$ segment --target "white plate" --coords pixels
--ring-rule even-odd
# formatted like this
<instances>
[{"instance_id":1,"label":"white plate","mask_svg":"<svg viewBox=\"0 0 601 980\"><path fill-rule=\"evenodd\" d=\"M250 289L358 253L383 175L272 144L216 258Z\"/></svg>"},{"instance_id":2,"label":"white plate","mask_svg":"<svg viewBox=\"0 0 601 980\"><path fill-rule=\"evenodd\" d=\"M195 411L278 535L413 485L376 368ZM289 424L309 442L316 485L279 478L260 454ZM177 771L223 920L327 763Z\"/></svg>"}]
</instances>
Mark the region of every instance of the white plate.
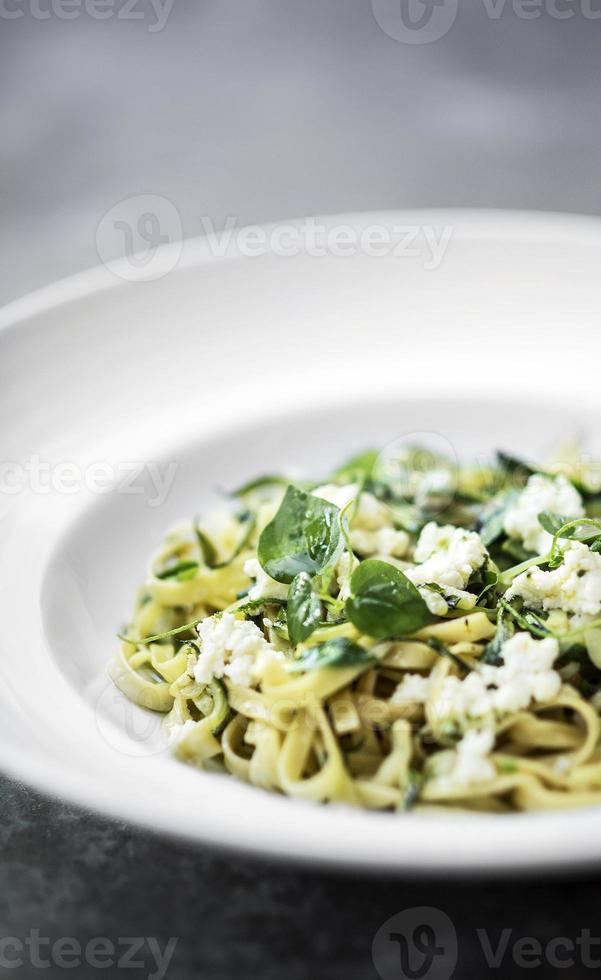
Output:
<instances>
[{"instance_id":1,"label":"white plate","mask_svg":"<svg viewBox=\"0 0 601 980\"><path fill-rule=\"evenodd\" d=\"M401 816L298 803L180 765L166 754L158 727L147 714L124 703L106 679L105 668L150 552L168 525L210 503L215 488L282 465L319 474L350 451L415 432L437 432L460 455L486 452L499 444L531 455L576 430L594 441L601 413L598 377L601 225L593 219L467 212L353 216L328 223L453 226L452 240L440 269L427 271L421 258L307 256L215 259L204 241L187 242L176 268L160 280L135 284L104 268L83 274L16 303L0 313L0 459L15 465L2 476L21 492L0 494L0 764L5 771L57 796L166 832L210 843L283 857L382 870L423 872L573 866L601 860L601 814L597 810L506 816ZM149 466L140 493L124 492L122 468L136 461L177 467L170 491L159 507ZM108 464L118 485L102 495L75 483L95 463ZM62 490L44 490L48 473L63 481ZM177 253L171 245L165 252L166 268ZM73 463L70 473L56 464Z\"/></svg>"}]
</instances>

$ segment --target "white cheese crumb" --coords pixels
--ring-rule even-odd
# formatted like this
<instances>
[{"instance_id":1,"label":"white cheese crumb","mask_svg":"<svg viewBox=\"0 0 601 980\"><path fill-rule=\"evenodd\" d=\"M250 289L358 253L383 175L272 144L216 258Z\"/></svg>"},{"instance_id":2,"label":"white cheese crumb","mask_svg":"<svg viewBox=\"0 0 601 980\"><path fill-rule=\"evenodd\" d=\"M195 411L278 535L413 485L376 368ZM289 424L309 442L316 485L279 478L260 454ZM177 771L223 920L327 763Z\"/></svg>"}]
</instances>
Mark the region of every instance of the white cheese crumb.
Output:
<instances>
[{"instance_id":1,"label":"white cheese crumb","mask_svg":"<svg viewBox=\"0 0 601 980\"><path fill-rule=\"evenodd\" d=\"M382 527L377 530L367 530L359 528L351 530L350 538L353 549L362 555L368 556L379 555L383 557L392 557L401 558L406 555L410 542L409 535L404 531L389 527Z\"/></svg>"},{"instance_id":2,"label":"white cheese crumb","mask_svg":"<svg viewBox=\"0 0 601 980\"><path fill-rule=\"evenodd\" d=\"M220 678L227 675L236 685L249 686L259 677L266 658L274 658L281 659L282 655L266 641L261 631L253 622L239 619L229 612L204 619L197 627L200 644L200 653L194 669L194 677L199 684L208 684L213 677Z\"/></svg>"},{"instance_id":3,"label":"white cheese crumb","mask_svg":"<svg viewBox=\"0 0 601 980\"><path fill-rule=\"evenodd\" d=\"M350 508L347 516L353 528L357 528L367 531L376 531L384 527L392 527L392 519L388 508L372 494L364 491L360 495L356 513ZM325 500L342 509L357 497L360 489L358 484L354 483L341 486L330 484L319 487L312 491L313 495Z\"/></svg>"},{"instance_id":4,"label":"white cheese crumb","mask_svg":"<svg viewBox=\"0 0 601 980\"><path fill-rule=\"evenodd\" d=\"M430 678L417 674L408 673L404 677L402 681L397 687L390 699L392 704L403 705L409 703L425 703L428 698L430 689Z\"/></svg>"},{"instance_id":5,"label":"white cheese crumb","mask_svg":"<svg viewBox=\"0 0 601 980\"><path fill-rule=\"evenodd\" d=\"M186 720L184 723L170 726L168 732L168 745L172 748L177 747L188 733L195 728L196 723L191 720Z\"/></svg>"},{"instance_id":6,"label":"white cheese crumb","mask_svg":"<svg viewBox=\"0 0 601 980\"><path fill-rule=\"evenodd\" d=\"M420 476L414 494L414 501L416 506L421 509L425 509L430 502L432 496L442 496L447 497L452 495L454 488L454 479L452 471L449 467L445 468L442 467L427 471Z\"/></svg>"},{"instance_id":7,"label":"white cheese crumb","mask_svg":"<svg viewBox=\"0 0 601 980\"><path fill-rule=\"evenodd\" d=\"M591 551L583 542L569 542L563 552L563 562L558 568L545 571L535 565L516 577L507 593L506 598L521 597L527 606L537 609L548 610L560 610L567 613L596 616L601 613L601 555Z\"/></svg>"},{"instance_id":8,"label":"white cheese crumb","mask_svg":"<svg viewBox=\"0 0 601 980\"><path fill-rule=\"evenodd\" d=\"M479 730L475 729L468 731L456 747L456 760L454 766L448 775L449 781L458 786L467 786L477 783L486 782L496 778L496 769L492 760L488 757L494 746L494 731L489 728Z\"/></svg>"},{"instance_id":9,"label":"white cheese crumb","mask_svg":"<svg viewBox=\"0 0 601 980\"><path fill-rule=\"evenodd\" d=\"M478 533L450 525L439 526L433 521L423 528L415 549L414 559L420 565L413 571L420 576L420 581L436 581L442 585L448 585L455 588L464 588L473 572L480 568L487 558L487 553ZM428 578L429 571L436 571L437 575L433 578L431 573Z\"/></svg>"},{"instance_id":10,"label":"white cheese crumb","mask_svg":"<svg viewBox=\"0 0 601 980\"><path fill-rule=\"evenodd\" d=\"M543 511L548 510L569 517L583 517L585 513L581 496L571 483L562 475L551 478L535 473L529 479L514 506L509 509L504 519L504 530L510 537L521 540L526 549L540 555L548 553L552 543L552 536L542 528L538 520L538 515Z\"/></svg>"},{"instance_id":11,"label":"white cheese crumb","mask_svg":"<svg viewBox=\"0 0 601 980\"><path fill-rule=\"evenodd\" d=\"M288 585L280 583L268 576L261 566L257 558L250 558L244 564L244 573L250 578L255 580L255 584L251 588L248 594L248 599L253 600L265 598L286 599L288 594Z\"/></svg>"},{"instance_id":12,"label":"white cheese crumb","mask_svg":"<svg viewBox=\"0 0 601 980\"><path fill-rule=\"evenodd\" d=\"M351 578L353 573L360 563L355 557L350 555L348 551L345 551L340 558L336 567L336 577L339 593L338 597L340 601L345 601L351 596Z\"/></svg>"},{"instance_id":13,"label":"white cheese crumb","mask_svg":"<svg viewBox=\"0 0 601 980\"><path fill-rule=\"evenodd\" d=\"M502 646L501 653L503 663L499 666L481 665L462 679L454 675L447 676L440 685L420 675L407 675L391 697L394 704L412 701L424 703L429 702L432 712L438 720L449 720L464 725L479 719L489 719L525 709L531 702L546 703L555 699L561 687L561 677L552 667L559 653L559 644L553 637L537 640L524 631L516 634Z\"/></svg>"},{"instance_id":14,"label":"white cheese crumb","mask_svg":"<svg viewBox=\"0 0 601 980\"><path fill-rule=\"evenodd\" d=\"M475 606L476 598L468 592L464 590L472 574L483 565L487 558L487 552L478 534L452 525L440 526L431 521L422 530L415 549L414 557L417 564L404 570L406 575L416 586L424 586L431 583L441 586L448 595L456 597L463 608L469 608ZM445 615L449 608L443 597L429 589L421 588L420 591L431 612L436 615Z\"/></svg>"}]
</instances>

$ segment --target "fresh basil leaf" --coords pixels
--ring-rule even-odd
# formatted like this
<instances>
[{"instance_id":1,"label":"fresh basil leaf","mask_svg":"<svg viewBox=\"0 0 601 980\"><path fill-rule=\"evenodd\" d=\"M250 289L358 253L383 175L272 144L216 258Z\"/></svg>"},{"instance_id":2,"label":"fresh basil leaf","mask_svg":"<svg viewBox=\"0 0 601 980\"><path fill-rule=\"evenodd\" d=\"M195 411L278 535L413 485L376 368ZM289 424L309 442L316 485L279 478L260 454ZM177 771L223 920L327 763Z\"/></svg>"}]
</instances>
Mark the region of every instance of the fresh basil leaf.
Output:
<instances>
[{"instance_id":1,"label":"fresh basil leaf","mask_svg":"<svg viewBox=\"0 0 601 980\"><path fill-rule=\"evenodd\" d=\"M307 639L320 623L324 615L321 601L314 591L312 578L307 572L300 572L293 581L289 590L287 604L287 617L288 633L291 643L295 646Z\"/></svg>"},{"instance_id":2,"label":"fresh basil leaf","mask_svg":"<svg viewBox=\"0 0 601 980\"><path fill-rule=\"evenodd\" d=\"M506 514L519 495L519 491L514 489L503 490L485 504L480 513L476 526L485 547L490 547L504 532L504 522Z\"/></svg>"},{"instance_id":3,"label":"fresh basil leaf","mask_svg":"<svg viewBox=\"0 0 601 980\"><path fill-rule=\"evenodd\" d=\"M321 572L336 562L342 552L344 545L339 524L339 510L336 506L293 486L289 486L277 514L262 532L258 545L258 559L265 572L276 581L288 584L302 571L312 575Z\"/></svg>"},{"instance_id":4,"label":"fresh basil leaf","mask_svg":"<svg viewBox=\"0 0 601 980\"><path fill-rule=\"evenodd\" d=\"M432 622L434 618L415 585L398 569L394 566L382 561L370 559L361 563L351 577L351 595L346 604L346 612L349 619L360 632L378 638L384 638L409 634Z\"/></svg>"},{"instance_id":5,"label":"fresh basil leaf","mask_svg":"<svg viewBox=\"0 0 601 980\"><path fill-rule=\"evenodd\" d=\"M371 653L361 646L346 638L339 637L309 648L302 656L286 667L291 673L303 673L311 670L329 668L368 667L377 661Z\"/></svg>"}]
</instances>

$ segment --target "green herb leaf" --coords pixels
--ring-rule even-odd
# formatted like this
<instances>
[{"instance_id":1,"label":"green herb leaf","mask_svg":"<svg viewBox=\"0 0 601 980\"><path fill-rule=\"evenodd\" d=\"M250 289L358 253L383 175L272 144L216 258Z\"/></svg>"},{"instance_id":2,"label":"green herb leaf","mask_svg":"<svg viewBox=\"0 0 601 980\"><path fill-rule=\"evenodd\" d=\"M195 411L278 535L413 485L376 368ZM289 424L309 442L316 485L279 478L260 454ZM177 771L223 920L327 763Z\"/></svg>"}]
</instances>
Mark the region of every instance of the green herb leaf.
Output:
<instances>
[{"instance_id":1,"label":"green herb leaf","mask_svg":"<svg viewBox=\"0 0 601 980\"><path fill-rule=\"evenodd\" d=\"M507 512L514 503L519 495L519 490L509 489L500 492L494 497L482 508L477 525L477 529L484 545L488 547L498 539L504 532L504 521Z\"/></svg>"},{"instance_id":2,"label":"green herb leaf","mask_svg":"<svg viewBox=\"0 0 601 980\"><path fill-rule=\"evenodd\" d=\"M585 541L598 538L598 533L601 528L601 522L587 518L577 518L565 516L548 510L541 512L538 516L538 521L544 529L553 536L558 538Z\"/></svg>"},{"instance_id":3,"label":"green herb leaf","mask_svg":"<svg viewBox=\"0 0 601 980\"><path fill-rule=\"evenodd\" d=\"M217 562L217 554L214 546L208 537L196 523L194 526L194 530L203 555L204 562L207 567L213 570L224 568L234 561L248 545L256 525L256 517L249 510L239 517L239 522L246 525L245 529L237 545L231 555L225 560L221 562Z\"/></svg>"},{"instance_id":4,"label":"green herb leaf","mask_svg":"<svg viewBox=\"0 0 601 980\"><path fill-rule=\"evenodd\" d=\"M432 622L434 618L416 587L398 568L385 562L371 559L361 563L353 574L351 581L352 596L347 600L346 609L348 617L360 632L379 638L385 638L409 634Z\"/></svg>"},{"instance_id":5,"label":"green herb leaf","mask_svg":"<svg viewBox=\"0 0 601 980\"><path fill-rule=\"evenodd\" d=\"M300 572L293 581L288 594L287 609L287 618L288 632L291 643L295 646L307 639L320 623L324 615L321 602L314 590L311 576L305 572Z\"/></svg>"},{"instance_id":6,"label":"green herb leaf","mask_svg":"<svg viewBox=\"0 0 601 980\"><path fill-rule=\"evenodd\" d=\"M521 628L529 632L536 637L541 638L554 635L552 631L547 627L545 622L537 615L533 612L528 610L521 611L510 605L507 600L501 599L499 603L499 607L507 612L517 623Z\"/></svg>"},{"instance_id":7,"label":"green herb leaf","mask_svg":"<svg viewBox=\"0 0 601 980\"><path fill-rule=\"evenodd\" d=\"M538 472L534 468L520 459L499 450L496 455L498 465L501 470L512 477L514 482L520 485L525 484L530 476Z\"/></svg>"},{"instance_id":8,"label":"green herb leaf","mask_svg":"<svg viewBox=\"0 0 601 980\"><path fill-rule=\"evenodd\" d=\"M245 595L229 607L224 611L231 612L239 612L243 614L247 617L252 617L259 614L265 606L275 606L280 607L286 604L286 599L266 596L256 599L249 599Z\"/></svg>"},{"instance_id":9,"label":"green herb leaf","mask_svg":"<svg viewBox=\"0 0 601 980\"><path fill-rule=\"evenodd\" d=\"M258 542L258 559L265 572L276 581L288 584L302 571L312 575L321 572L337 561L343 551L343 541L339 524L339 508L319 498L289 485L279 510L271 522L263 531Z\"/></svg>"},{"instance_id":10,"label":"green herb leaf","mask_svg":"<svg viewBox=\"0 0 601 980\"><path fill-rule=\"evenodd\" d=\"M117 634L118 638L134 646L143 646L168 638L193 630L205 617L202 617L191 622L164 632L139 639L135 639L123 634Z\"/></svg>"},{"instance_id":11,"label":"green herb leaf","mask_svg":"<svg viewBox=\"0 0 601 980\"><path fill-rule=\"evenodd\" d=\"M464 674L470 673L472 669L462 658L455 654L437 637L433 637L427 640L427 645L440 656L448 657Z\"/></svg>"},{"instance_id":12,"label":"green herb leaf","mask_svg":"<svg viewBox=\"0 0 601 980\"><path fill-rule=\"evenodd\" d=\"M164 580L175 578L181 581L186 581L194 577L199 567L198 561L182 561L157 574L157 579Z\"/></svg>"},{"instance_id":13,"label":"green herb leaf","mask_svg":"<svg viewBox=\"0 0 601 980\"><path fill-rule=\"evenodd\" d=\"M361 646L346 638L339 637L309 648L302 656L288 666L288 671L295 673L303 673L311 670L329 668L364 667L366 668L376 662L376 658L371 653Z\"/></svg>"},{"instance_id":14,"label":"green herb leaf","mask_svg":"<svg viewBox=\"0 0 601 980\"><path fill-rule=\"evenodd\" d=\"M247 482L229 493L231 497L242 497L255 491L266 487L287 485L289 481L284 477L280 475L265 475Z\"/></svg>"},{"instance_id":15,"label":"green herb leaf","mask_svg":"<svg viewBox=\"0 0 601 980\"><path fill-rule=\"evenodd\" d=\"M373 474L379 456L379 452L375 450L368 450L355 456L348 460L334 472L333 477L336 480L348 483L361 482L367 481Z\"/></svg>"},{"instance_id":16,"label":"green herb leaf","mask_svg":"<svg viewBox=\"0 0 601 980\"><path fill-rule=\"evenodd\" d=\"M506 611L501 607L498 614L496 631L492 640L486 646L482 658L483 663L493 666L499 666L502 662L501 650L504 643L514 635L515 629L513 621L509 618Z\"/></svg>"},{"instance_id":17,"label":"green herb leaf","mask_svg":"<svg viewBox=\"0 0 601 980\"><path fill-rule=\"evenodd\" d=\"M203 558L204 563L208 568L213 568L217 559L217 553L213 544L209 538L195 522L194 526L194 530Z\"/></svg>"}]
</instances>

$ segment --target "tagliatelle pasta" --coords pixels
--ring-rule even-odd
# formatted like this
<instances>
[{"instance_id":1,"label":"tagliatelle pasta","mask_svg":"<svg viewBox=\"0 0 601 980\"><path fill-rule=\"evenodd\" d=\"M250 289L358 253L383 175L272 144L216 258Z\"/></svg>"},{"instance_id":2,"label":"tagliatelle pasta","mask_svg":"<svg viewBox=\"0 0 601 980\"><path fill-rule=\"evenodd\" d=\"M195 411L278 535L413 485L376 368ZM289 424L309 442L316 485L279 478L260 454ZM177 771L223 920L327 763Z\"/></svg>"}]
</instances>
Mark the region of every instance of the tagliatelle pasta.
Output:
<instances>
[{"instance_id":1,"label":"tagliatelle pasta","mask_svg":"<svg viewBox=\"0 0 601 980\"><path fill-rule=\"evenodd\" d=\"M163 713L166 737L177 759L212 771L229 773L264 790L318 802L336 802L377 810L458 808L492 813L601 804L601 493L581 471L538 470L500 453L487 467L456 466L436 457L425 470L418 449L393 458L368 451L347 463L325 481L293 486L283 477L263 477L239 489L219 512L174 528L155 555L109 673L122 692L142 708Z\"/></svg>"}]
</instances>

